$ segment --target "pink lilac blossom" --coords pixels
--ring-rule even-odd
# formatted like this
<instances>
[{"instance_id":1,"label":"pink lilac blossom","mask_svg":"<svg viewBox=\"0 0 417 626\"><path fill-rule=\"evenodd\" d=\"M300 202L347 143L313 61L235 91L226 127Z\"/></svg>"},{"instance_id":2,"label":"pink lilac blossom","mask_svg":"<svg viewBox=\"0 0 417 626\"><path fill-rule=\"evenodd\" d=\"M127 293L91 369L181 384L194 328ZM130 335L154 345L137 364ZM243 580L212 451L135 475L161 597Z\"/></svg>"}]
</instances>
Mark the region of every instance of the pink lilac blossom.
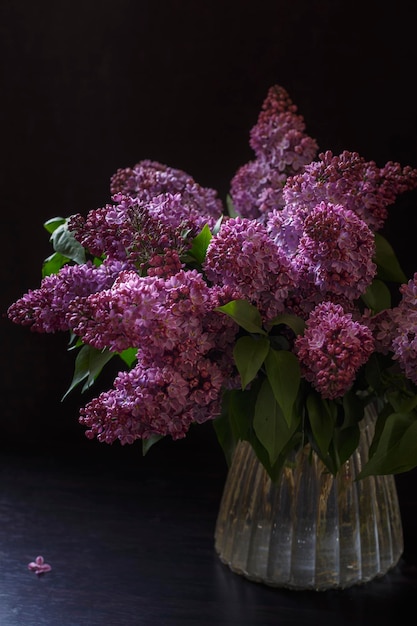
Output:
<instances>
[{"instance_id":1,"label":"pink lilac blossom","mask_svg":"<svg viewBox=\"0 0 417 626\"><path fill-rule=\"evenodd\" d=\"M168 275L177 271L183 266L179 257L189 249L192 237L196 236L207 221L205 217L191 211L184 204L180 195L165 194L154 198L145 204L137 199L119 195L114 196L115 204L89 212L86 218L78 214L71 217L68 226L74 236L91 254L100 257L104 255L123 260L127 259L144 273L148 267L160 267L159 273Z\"/></svg>"},{"instance_id":2,"label":"pink lilac blossom","mask_svg":"<svg viewBox=\"0 0 417 626\"><path fill-rule=\"evenodd\" d=\"M294 257L297 252L299 243L303 233L305 220L310 210L301 205L299 206L291 206L285 207L280 210L277 209L273 210L268 214L266 224L267 232L273 240L286 254L290 258Z\"/></svg>"},{"instance_id":3,"label":"pink lilac blossom","mask_svg":"<svg viewBox=\"0 0 417 626\"><path fill-rule=\"evenodd\" d=\"M210 241L203 267L207 277L213 284L220 284L229 286L235 293L237 298L247 299L258 307L262 315L268 320L284 310L284 301L288 294L290 288L296 279L296 275L288 259L270 238L264 225L255 221L238 217L224 222L218 234Z\"/></svg>"},{"instance_id":4,"label":"pink lilac blossom","mask_svg":"<svg viewBox=\"0 0 417 626\"><path fill-rule=\"evenodd\" d=\"M250 145L258 159L263 159L270 162L280 171L289 170L296 172L305 164L310 162L315 156L318 148L315 140L304 134L305 124L303 116L297 113L298 108L292 101L287 91L278 84L270 88L264 101L256 125L250 130Z\"/></svg>"},{"instance_id":5,"label":"pink lilac blossom","mask_svg":"<svg viewBox=\"0 0 417 626\"><path fill-rule=\"evenodd\" d=\"M324 398L331 399L341 397L350 389L354 382L359 368L365 364L374 350L374 343L371 330L365 325L353 320L351 313L345 313L341 305L328 302L321 302L311 313L307 321L304 336L300 336L296 339L294 349L300 363L303 375Z\"/></svg>"},{"instance_id":6,"label":"pink lilac blossom","mask_svg":"<svg viewBox=\"0 0 417 626\"><path fill-rule=\"evenodd\" d=\"M88 428L86 435L108 443L118 440L123 444L132 443L138 438L146 439L153 435L169 435L174 439L184 437L193 422L200 423L220 415L222 390L240 386L239 378L233 362L233 347L239 328L235 322L213 309L231 299L230 289L223 287L208 287L196 270L179 273L167 280L145 277L129 272L121 275L114 293L107 301L112 307L99 309L104 294L97 294L98 309L92 311L96 321L89 323L87 313L85 327L77 327L76 331L94 345L119 350L132 345L138 345L137 366L128 372L120 372L114 382L114 388L88 403L80 412L80 422Z\"/></svg>"},{"instance_id":7,"label":"pink lilac blossom","mask_svg":"<svg viewBox=\"0 0 417 626\"><path fill-rule=\"evenodd\" d=\"M69 322L74 333L83 339L83 341L99 349L107 348L118 353L129 347L141 347L145 342L148 349L157 352L174 349L177 345L191 340L199 344L202 351L210 349L205 345L211 339L203 333L202 320L211 306L210 289L197 270L181 271L167 279L155 277L140 277L137 273L127 271L121 273L111 288L92 295L80 306L75 300L70 307Z\"/></svg>"},{"instance_id":8,"label":"pink lilac blossom","mask_svg":"<svg viewBox=\"0 0 417 626\"><path fill-rule=\"evenodd\" d=\"M91 294L107 288L111 286L119 273L128 266L118 261L107 260L97 267L89 261L81 265L65 265L58 273L44 278L41 283L40 288L28 291L25 295L10 306L8 310L8 316L13 322L26 326L30 326L31 330L42 333L51 333L69 330L67 315L70 305L75 298L80 304Z\"/></svg>"},{"instance_id":9,"label":"pink lilac blossom","mask_svg":"<svg viewBox=\"0 0 417 626\"><path fill-rule=\"evenodd\" d=\"M191 363L186 359L187 353L185 352L172 359L170 364L158 366L152 365L145 367L140 363L128 372L120 372L114 383L114 388L88 403L80 412L80 423L87 427L86 435L90 438L96 437L99 441L111 443L118 439L122 445L132 443L138 438L147 439L153 435L170 436L174 439L184 438L192 422L202 423L219 415L221 411L221 393L224 383L224 376L216 363L202 356Z\"/></svg>"},{"instance_id":10,"label":"pink lilac blossom","mask_svg":"<svg viewBox=\"0 0 417 626\"><path fill-rule=\"evenodd\" d=\"M392 344L395 334L395 328L396 324L393 319L394 311L393 309L386 309L374 315L369 309L365 309L362 315L362 322L368 326L373 334L375 351L385 355L389 354L392 350Z\"/></svg>"},{"instance_id":11,"label":"pink lilac blossom","mask_svg":"<svg viewBox=\"0 0 417 626\"><path fill-rule=\"evenodd\" d=\"M112 195L120 193L147 203L157 196L165 194L175 195L180 194L184 204L191 212L199 214L215 221L223 213L223 205L217 194L216 190L200 186L190 175L185 172L151 160L142 160L132 168L118 169L111 179L110 190Z\"/></svg>"},{"instance_id":12,"label":"pink lilac blossom","mask_svg":"<svg viewBox=\"0 0 417 626\"><path fill-rule=\"evenodd\" d=\"M158 220L161 224L175 228L178 228L185 232L189 231L192 236L196 236L206 224L212 229L216 222L222 215L221 211L211 214L207 211L202 210L206 208L187 201L181 193L171 194L167 193L156 196L150 200L147 206L150 216Z\"/></svg>"},{"instance_id":13,"label":"pink lilac blossom","mask_svg":"<svg viewBox=\"0 0 417 626\"><path fill-rule=\"evenodd\" d=\"M417 274L416 272L411 280L406 284L401 285L400 290L402 297L399 305L392 310L391 316L393 324L393 328L392 349L394 354L393 358L397 361L407 377L417 385Z\"/></svg>"},{"instance_id":14,"label":"pink lilac blossom","mask_svg":"<svg viewBox=\"0 0 417 626\"><path fill-rule=\"evenodd\" d=\"M340 305L346 313L351 313L354 319L362 319L362 312L359 306L359 302L349 299L344 296L331 293L321 294L314 285L304 284L295 284L288 297L285 301L285 312L296 315L306 321L310 314L317 305L324 301Z\"/></svg>"},{"instance_id":15,"label":"pink lilac blossom","mask_svg":"<svg viewBox=\"0 0 417 626\"><path fill-rule=\"evenodd\" d=\"M322 202L313 209L304 221L303 230L294 260L298 268L301 282L310 286L314 284L321 294L331 293L354 300L364 293L376 274L377 266L372 260L375 253L374 235L365 223L350 210L346 210L342 205L334 205Z\"/></svg>"},{"instance_id":16,"label":"pink lilac blossom","mask_svg":"<svg viewBox=\"0 0 417 626\"><path fill-rule=\"evenodd\" d=\"M306 165L303 172L290 177L287 181L283 190L283 195L286 206L303 206L310 210L322 201L341 205L355 213L374 231L378 231L383 227L388 214L387 207L393 204L398 194L417 188L417 170L408 166L403 168L398 163L390 162L380 169L372 160L368 162L356 152L343 151L339 156L334 156L331 151L319 154L319 160Z\"/></svg>"},{"instance_id":17,"label":"pink lilac blossom","mask_svg":"<svg viewBox=\"0 0 417 626\"><path fill-rule=\"evenodd\" d=\"M261 221L265 220L268 213L275 208L282 208L284 205L282 190L287 179L287 175L283 172L272 168L267 161L254 160L247 163L238 170L233 178L231 185L230 194L233 201L234 209L240 216Z\"/></svg>"},{"instance_id":18,"label":"pink lilac blossom","mask_svg":"<svg viewBox=\"0 0 417 626\"><path fill-rule=\"evenodd\" d=\"M41 575L48 572L52 569L51 565L50 565L44 561L44 557L42 556L37 556L36 559L28 564L28 568L29 570L34 572L38 575Z\"/></svg>"},{"instance_id":19,"label":"pink lilac blossom","mask_svg":"<svg viewBox=\"0 0 417 626\"><path fill-rule=\"evenodd\" d=\"M303 169L304 166L315 158L318 148L316 141L304 133L305 125L304 118L296 113L297 109L285 89L279 86L272 86L264 102L256 124L250 131L250 146L254 150L256 159L240 167L231 181L230 194L236 213L241 216L264 221L268 212L275 208L280 208L284 205L282 190L288 177Z\"/></svg>"}]
</instances>

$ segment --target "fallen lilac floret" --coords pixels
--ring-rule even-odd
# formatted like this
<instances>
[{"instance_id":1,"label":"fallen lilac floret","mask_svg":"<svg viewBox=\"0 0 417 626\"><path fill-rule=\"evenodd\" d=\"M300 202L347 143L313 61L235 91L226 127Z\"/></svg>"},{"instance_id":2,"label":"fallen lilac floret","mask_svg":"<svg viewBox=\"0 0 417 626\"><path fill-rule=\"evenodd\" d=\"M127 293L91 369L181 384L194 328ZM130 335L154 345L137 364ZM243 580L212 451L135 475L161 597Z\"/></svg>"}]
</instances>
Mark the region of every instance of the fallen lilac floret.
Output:
<instances>
[{"instance_id":1,"label":"fallen lilac floret","mask_svg":"<svg viewBox=\"0 0 417 626\"><path fill-rule=\"evenodd\" d=\"M28 564L28 569L35 572L38 575L48 572L52 569L50 565L44 562L44 560L43 556L37 556L36 559Z\"/></svg>"}]
</instances>

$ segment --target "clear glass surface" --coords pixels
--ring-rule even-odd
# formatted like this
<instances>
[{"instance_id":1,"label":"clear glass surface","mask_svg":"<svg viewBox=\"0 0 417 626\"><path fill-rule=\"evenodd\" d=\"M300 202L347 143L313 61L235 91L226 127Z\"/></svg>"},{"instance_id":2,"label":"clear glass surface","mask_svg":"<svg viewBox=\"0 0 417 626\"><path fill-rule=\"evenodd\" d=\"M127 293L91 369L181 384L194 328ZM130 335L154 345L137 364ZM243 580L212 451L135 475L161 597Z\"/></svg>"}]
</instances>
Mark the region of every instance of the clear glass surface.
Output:
<instances>
[{"instance_id":1,"label":"clear glass surface","mask_svg":"<svg viewBox=\"0 0 417 626\"><path fill-rule=\"evenodd\" d=\"M215 548L221 560L235 572L255 581L278 587L321 590L349 587L383 575L398 563L403 551L403 534L395 481L393 475L369 477L359 481L354 480L368 458L369 447L374 431L374 416L371 408L362 422L360 444L336 477L332 476L314 453L307 447L297 453L286 466L278 483L272 483L247 441L239 443L226 480L215 529Z\"/></svg>"}]
</instances>

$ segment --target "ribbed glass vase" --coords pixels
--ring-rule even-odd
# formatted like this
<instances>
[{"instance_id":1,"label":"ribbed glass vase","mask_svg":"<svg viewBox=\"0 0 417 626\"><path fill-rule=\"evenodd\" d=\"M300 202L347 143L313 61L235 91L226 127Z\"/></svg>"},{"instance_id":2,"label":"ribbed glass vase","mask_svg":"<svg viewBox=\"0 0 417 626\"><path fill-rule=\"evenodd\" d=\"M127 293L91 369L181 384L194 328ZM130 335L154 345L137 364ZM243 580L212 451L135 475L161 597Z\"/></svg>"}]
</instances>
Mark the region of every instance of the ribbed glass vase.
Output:
<instances>
[{"instance_id":1,"label":"ribbed glass vase","mask_svg":"<svg viewBox=\"0 0 417 626\"><path fill-rule=\"evenodd\" d=\"M369 477L359 481L354 480L368 458L369 447L374 431L374 416L370 408L362 422L360 443L354 454L343 466L336 478L332 476L314 453L307 447L298 452L284 470L278 483L273 484L247 442L239 442L225 484L215 530L215 548L222 562L228 565L232 571L252 580L272 586L301 590L325 590L335 588L341 589L369 581L386 573L398 563L403 550L403 534L395 481L393 475Z\"/></svg>"}]
</instances>

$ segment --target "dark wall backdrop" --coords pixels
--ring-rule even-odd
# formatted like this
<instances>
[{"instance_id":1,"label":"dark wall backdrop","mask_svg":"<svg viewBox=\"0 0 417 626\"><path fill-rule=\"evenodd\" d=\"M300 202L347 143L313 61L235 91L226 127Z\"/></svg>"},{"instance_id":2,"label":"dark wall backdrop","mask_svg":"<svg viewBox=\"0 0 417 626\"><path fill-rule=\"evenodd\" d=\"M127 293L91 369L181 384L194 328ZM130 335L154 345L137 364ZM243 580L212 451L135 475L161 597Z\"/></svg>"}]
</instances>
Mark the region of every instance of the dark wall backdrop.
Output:
<instances>
[{"instance_id":1,"label":"dark wall backdrop","mask_svg":"<svg viewBox=\"0 0 417 626\"><path fill-rule=\"evenodd\" d=\"M322 149L354 150L382 165L389 159L417 167L417 96L415 92L417 57L413 1L399 0L384 7L379 1L339 2L332 0L219 1L185 0L0 0L1 125L1 312L28 289L39 286L41 262L51 251L42 223L55 215L86 212L109 201L109 178L118 169L148 158L188 171L200 184L217 188L223 200L235 170L253 156L247 140L269 86L279 83L287 89L304 116L309 134L315 137ZM1 379L0 448L5 451L85 450L111 456L120 449L85 441L84 429L76 423L80 397L76 392L64 403L59 402L72 376L72 357L65 351L67 336L36 335L2 317L1 322ZM402 199L387 227L408 275L417 269L417 255L414 245L417 230L416 197L412 194ZM214 442L211 429L203 427L191 433L189 441L209 446ZM180 442L183 452L191 443Z\"/></svg>"}]
</instances>

